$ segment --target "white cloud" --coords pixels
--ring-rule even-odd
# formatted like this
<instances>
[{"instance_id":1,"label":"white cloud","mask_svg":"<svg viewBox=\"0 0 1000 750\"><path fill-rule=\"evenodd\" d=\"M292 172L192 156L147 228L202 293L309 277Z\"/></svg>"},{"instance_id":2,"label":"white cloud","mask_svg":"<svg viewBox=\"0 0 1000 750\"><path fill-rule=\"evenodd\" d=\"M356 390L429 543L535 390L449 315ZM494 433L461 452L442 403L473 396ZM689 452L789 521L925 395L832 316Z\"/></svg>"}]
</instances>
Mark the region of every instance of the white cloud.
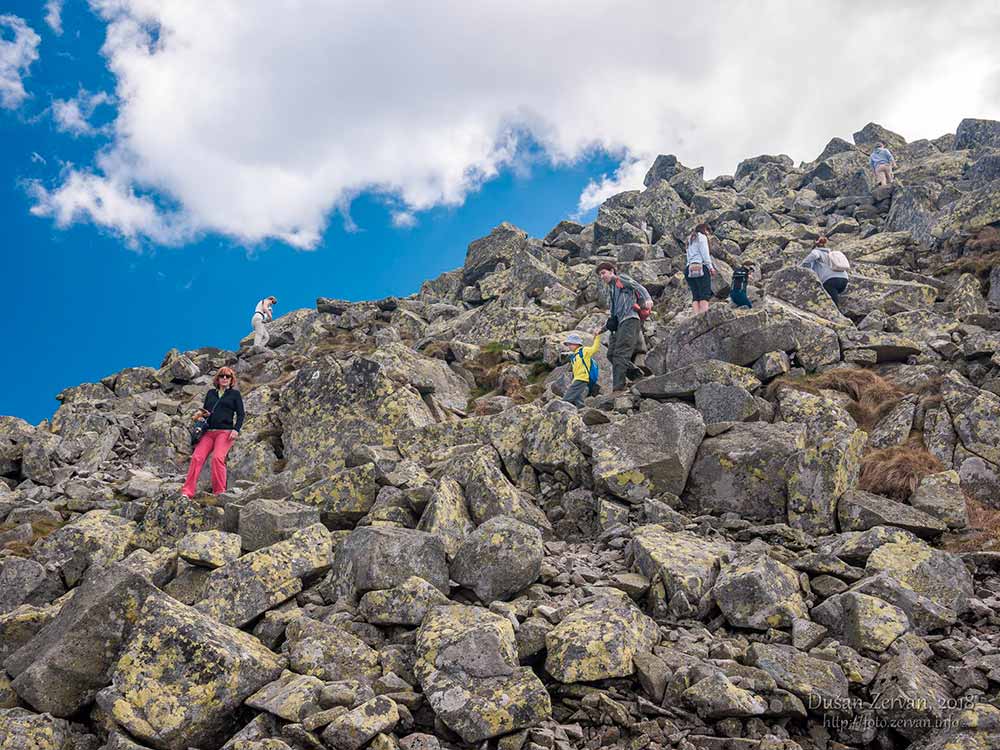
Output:
<instances>
[{"instance_id":1,"label":"white cloud","mask_svg":"<svg viewBox=\"0 0 1000 750\"><path fill-rule=\"evenodd\" d=\"M56 35L61 35L63 30L62 27L62 20L61 16L63 4L63 0L47 0L45 7L46 12L45 19L46 23Z\"/></svg>"},{"instance_id":2,"label":"white cloud","mask_svg":"<svg viewBox=\"0 0 1000 750\"><path fill-rule=\"evenodd\" d=\"M94 127L89 120L99 105L111 103L111 97L105 92L90 93L82 89L75 98L68 100L54 100L52 108L53 117L58 130L77 136L93 135L103 130Z\"/></svg>"},{"instance_id":3,"label":"white cloud","mask_svg":"<svg viewBox=\"0 0 1000 750\"><path fill-rule=\"evenodd\" d=\"M414 228L417 224L417 219L415 215L412 211L394 211L392 214L392 225L398 228Z\"/></svg>"},{"instance_id":4,"label":"white cloud","mask_svg":"<svg viewBox=\"0 0 1000 750\"><path fill-rule=\"evenodd\" d=\"M599 181L591 180L585 188L579 199L576 218L599 206L610 197L624 191L642 189L644 177L650 166L654 157L649 154L641 156L627 155L617 168L613 176L603 175Z\"/></svg>"},{"instance_id":5,"label":"white cloud","mask_svg":"<svg viewBox=\"0 0 1000 750\"><path fill-rule=\"evenodd\" d=\"M218 232L248 243L274 237L304 248L316 246L330 216L366 189L389 196L403 214L460 203L486 180L515 165L519 138L528 133L552 164L568 163L596 150L643 156L581 195L581 209L608 191L631 185L656 153L675 153L686 165L704 165L708 176L733 170L741 157L785 151L797 159L812 159L831 136L846 137L872 119L913 139L952 132L963 115L1000 117L1000 102L989 96L999 69L995 41L1000 34L1000 7L992 0L911 4L890 1L858 11L848 1L671 4L654 0L550 0L513 0L500 4L447 0L391 5L300 0L294 13L268 0L89 0L109 26L104 51L117 83L113 147L98 170L68 172L63 185L45 193L38 209L69 221L88 218L133 238L187 237L192 232ZM122 199L96 207L93 198L101 189Z\"/></svg>"},{"instance_id":6,"label":"white cloud","mask_svg":"<svg viewBox=\"0 0 1000 750\"><path fill-rule=\"evenodd\" d=\"M17 109L28 96L23 85L23 79L33 62L38 59L37 49L40 42L38 34L19 17L10 14L0 15L0 107L7 109Z\"/></svg>"}]
</instances>

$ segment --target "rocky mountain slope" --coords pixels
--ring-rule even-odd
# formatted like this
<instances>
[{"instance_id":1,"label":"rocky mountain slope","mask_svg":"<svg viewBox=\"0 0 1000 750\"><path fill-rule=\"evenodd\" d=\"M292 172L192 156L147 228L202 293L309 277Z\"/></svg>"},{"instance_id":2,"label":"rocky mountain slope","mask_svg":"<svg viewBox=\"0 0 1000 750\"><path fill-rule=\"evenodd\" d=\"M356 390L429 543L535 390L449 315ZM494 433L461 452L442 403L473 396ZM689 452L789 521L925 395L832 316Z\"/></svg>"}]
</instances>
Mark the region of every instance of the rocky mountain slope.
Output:
<instances>
[{"instance_id":1,"label":"rocky mountain slope","mask_svg":"<svg viewBox=\"0 0 1000 750\"><path fill-rule=\"evenodd\" d=\"M726 750L975 749L1000 748L1000 263L1000 122L964 120L955 134L911 143L873 123L798 167L786 156L758 155L712 181L668 155L656 158L642 189L609 198L591 225L562 221L540 240L506 223L469 245L465 266L427 282L415 296L357 303L329 299L274 320L269 351L170 351L159 369L133 368L62 391L54 418L37 426L0 416L0 747L39 750L266 750L602 747ZM654 373L618 399L600 395L579 411L559 399L568 379L559 344L570 330L586 334L605 320L594 264L610 258L653 292L656 314L644 326L645 361ZM238 370L249 419L230 456L230 492L188 500L178 492L188 459L187 428L216 368L225 363ZM684 237L701 220L711 223L719 269L709 313L692 317L682 270ZM820 233L851 258L854 273L839 310L800 262ZM899 161L897 186L874 189L866 156L876 140L885 140ZM726 299L732 267L754 263L750 310L735 310ZM606 394L611 368L600 355Z\"/></svg>"}]
</instances>

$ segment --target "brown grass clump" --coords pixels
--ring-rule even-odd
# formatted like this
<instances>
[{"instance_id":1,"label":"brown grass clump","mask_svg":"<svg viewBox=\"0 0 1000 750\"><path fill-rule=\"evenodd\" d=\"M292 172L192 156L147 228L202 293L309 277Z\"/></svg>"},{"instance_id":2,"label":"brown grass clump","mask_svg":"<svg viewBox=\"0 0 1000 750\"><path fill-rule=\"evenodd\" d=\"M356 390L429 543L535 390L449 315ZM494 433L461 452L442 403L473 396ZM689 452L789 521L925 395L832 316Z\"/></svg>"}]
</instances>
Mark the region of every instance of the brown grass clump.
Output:
<instances>
[{"instance_id":1,"label":"brown grass clump","mask_svg":"<svg viewBox=\"0 0 1000 750\"><path fill-rule=\"evenodd\" d=\"M925 476L943 471L946 467L924 448L918 436L901 445L871 451L862 458L858 487L864 491L885 496L903 502L907 500Z\"/></svg>"},{"instance_id":2,"label":"brown grass clump","mask_svg":"<svg viewBox=\"0 0 1000 750\"><path fill-rule=\"evenodd\" d=\"M966 495L966 502L969 523L968 528L959 532L951 533L944 536L941 543L942 548L955 552L1000 551L1000 510L987 507L977 500Z\"/></svg>"},{"instance_id":3,"label":"brown grass clump","mask_svg":"<svg viewBox=\"0 0 1000 750\"><path fill-rule=\"evenodd\" d=\"M904 390L892 382L870 370L859 368L836 368L818 374L797 378L778 378L769 385L767 395L772 398L781 387L790 387L818 396L821 390L834 390L846 394L852 401L845 408L862 430L870 431L879 420L895 407L905 394Z\"/></svg>"},{"instance_id":4,"label":"brown grass clump","mask_svg":"<svg viewBox=\"0 0 1000 750\"><path fill-rule=\"evenodd\" d=\"M446 341L434 340L429 343L420 350L420 353L427 357L439 359L446 361L454 361L455 358L451 350L450 343Z\"/></svg>"}]
</instances>

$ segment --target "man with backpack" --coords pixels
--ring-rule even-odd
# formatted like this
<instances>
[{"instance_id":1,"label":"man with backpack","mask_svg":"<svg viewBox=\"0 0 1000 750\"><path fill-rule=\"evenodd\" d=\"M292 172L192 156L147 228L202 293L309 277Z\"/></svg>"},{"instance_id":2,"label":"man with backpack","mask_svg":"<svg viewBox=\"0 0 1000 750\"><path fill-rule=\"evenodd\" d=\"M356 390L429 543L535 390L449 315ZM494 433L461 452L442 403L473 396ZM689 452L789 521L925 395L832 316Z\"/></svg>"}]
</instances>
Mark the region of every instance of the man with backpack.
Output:
<instances>
[{"instance_id":1,"label":"man with backpack","mask_svg":"<svg viewBox=\"0 0 1000 750\"><path fill-rule=\"evenodd\" d=\"M894 183L894 179L893 169L896 165L896 161L892 153L883 143L879 142L870 154L870 163L879 186L884 187Z\"/></svg>"},{"instance_id":2,"label":"man with backpack","mask_svg":"<svg viewBox=\"0 0 1000 750\"><path fill-rule=\"evenodd\" d=\"M563 343L571 353L570 358L573 376L573 380L563 396L563 400L568 402L579 408L583 406L583 399L587 396L596 396L600 388L597 383L599 371L597 362L593 358L600 345L601 331L597 331L591 346L584 347L582 338L579 334L573 333L569 334Z\"/></svg>"},{"instance_id":3,"label":"man with backpack","mask_svg":"<svg viewBox=\"0 0 1000 750\"><path fill-rule=\"evenodd\" d=\"M813 249L800 264L813 270L819 278L824 288L835 303L839 308L839 295L846 290L848 283L850 264L845 254L838 250L830 250L826 247L828 242L826 236L820 236L816 241Z\"/></svg>"},{"instance_id":4,"label":"man with backpack","mask_svg":"<svg viewBox=\"0 0 1000 750\"><path fill-rule=\"evenodd\" d=\"M605 285L603 292L611 314L602 330L611 331L608 353L612 366L613 394L624 393L627 374L639 372L631 362L638 347L641 334L641 322L650 316L653 304L650 294L642 285L624 274L619 274L616 266L610 262L602 262L597 267L598 276Z\"/></svg>"}]
</instances>

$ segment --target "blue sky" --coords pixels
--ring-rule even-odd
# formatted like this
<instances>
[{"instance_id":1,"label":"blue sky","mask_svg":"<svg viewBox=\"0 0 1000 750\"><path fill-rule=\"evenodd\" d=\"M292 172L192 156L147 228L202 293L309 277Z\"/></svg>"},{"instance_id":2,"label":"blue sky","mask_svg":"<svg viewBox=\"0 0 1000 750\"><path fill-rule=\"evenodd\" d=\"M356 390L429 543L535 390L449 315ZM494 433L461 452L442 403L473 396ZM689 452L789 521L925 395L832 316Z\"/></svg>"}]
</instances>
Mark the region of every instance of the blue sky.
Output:
<instances>
[{"instance_id":1,"label":"blue sky","mask_svg":"<svg viewBox=\"0 0 1000 750\"><path fill-rule=\"evenodd\" d=\"M915 140L952 132L964 116L1000 118L1000 7L993 0L943 1L928 7L890 0L859 15L840 2L817 4L780 0L767 4L665 3L652 0L478 3L456 0L394 5L300 0L293 7L265 0L9 0L0 14L0 249L8 305L0 323L5 357L0 372L0 412L37 422L54 412L57 391L135 365L157 365L168 348L236 347L258 298L274 293L281 312L313 305L317 295L359 300L414 293L423 281L462 264L467 243L507 220L540 237L566 216L592 217L603 198L637 186L657 153L673 153L710 176L732 172L740 159L760 153L787 153L797 160L813 159L832 136L846 137L872 120ZM835 40L817 59L812 28ZM878 63L873 62L872 29L892 29L880 38Z\"/></svg>"},{"instance_id":2,"label":"blue sky","mask_svg":"<svg viewBox=\"0 0 1000 750\"><path fill-rule=\"evenodd\" d=\"M112 89L114 82L98 52L103 39L103 24L79 2L63 9L63 36L47 33L40 8L16 11L42 36L38 59L25 82L33 97L17 112L0 111L0 222L5 234L0 253L6 280L7 313L2 322L6 366L0 369L0 414L15 415L34 423L50 417L58 405L53 396L65 387L96 380L130 365L157 366L171 346L184 350L210 345L234 350L247 332L255 301L269 293L279 297L278 314L314 305L317 296L360 300L415 293L423 281L463 264L467 243L502 221L511 221L537 237L576 210L579 194L592 178L613 170L618 161L602 153L559 170L538 162L488 181L461 206L423 212L414 228L394 228L384 199L364 194L349 208L355 231L346 231L342 217L334 214L319 246L305 252L271 240L247 247L217 234L179 247L162 247L145 240L137 251L112 232L83 222L60 230L49 218L32 216L27 180L56 180L64 162L86 163L93 157L95 140L58 132L46 110L54 99L71 99L81 86L90 91ZM106 105L94 122L110 121L115 111Z\"/></svg>"}]
</instances>

